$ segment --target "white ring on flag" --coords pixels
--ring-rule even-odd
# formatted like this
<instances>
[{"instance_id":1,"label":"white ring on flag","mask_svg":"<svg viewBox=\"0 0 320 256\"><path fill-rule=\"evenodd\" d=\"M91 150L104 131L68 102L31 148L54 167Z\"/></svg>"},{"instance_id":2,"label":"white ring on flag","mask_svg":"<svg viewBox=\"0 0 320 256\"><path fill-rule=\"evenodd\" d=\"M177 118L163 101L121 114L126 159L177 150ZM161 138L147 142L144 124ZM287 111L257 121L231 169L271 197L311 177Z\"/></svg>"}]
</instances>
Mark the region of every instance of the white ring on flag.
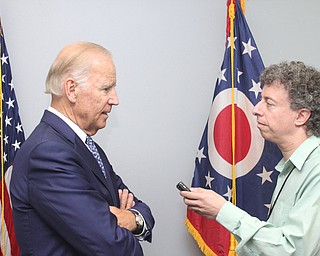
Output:
<instances>
[{"instance_id":1,"label":"white ring on flag","mask_svg":"<svg viewBox=\"0 0 320 256\"><path fill-rule=\"evenodd\" d=\"M236 177L238 178L245 175L251 171L257 163L261 157L264 147L264 140L261 135L257 127L256 119L252 113L253 105L243 92L234 89L235 91L235 104L245 113L250 126L251 134L251 143L247 155L240 161L236 165ZM221 92L214 98L209 117L208 122L208 153L210 162L213 168L219 173L223 176L227 178L232 179L232 164L231 164L221 157L216 148L213 135L214 133L214 127L217 117L222 110L231 104L230 100L232 97L232 88L221 91ZM230 125L231 127L231 120Z\"/></svg>"}]
</instances>

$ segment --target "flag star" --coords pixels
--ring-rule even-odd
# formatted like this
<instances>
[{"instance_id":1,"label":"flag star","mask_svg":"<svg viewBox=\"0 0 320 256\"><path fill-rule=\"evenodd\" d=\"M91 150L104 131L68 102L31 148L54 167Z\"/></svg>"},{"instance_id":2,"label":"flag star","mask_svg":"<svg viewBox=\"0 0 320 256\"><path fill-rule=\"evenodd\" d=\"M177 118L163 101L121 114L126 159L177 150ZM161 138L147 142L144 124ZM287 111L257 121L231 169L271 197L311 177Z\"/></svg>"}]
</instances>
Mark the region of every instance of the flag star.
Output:
<instances>
[{"instance_id":1,"label":"flag star","mask_svg":"<svg viewBox=\"0 0 320 256\"><path fill-rule=\"evenodd\" d=\"M16 139L14 144L11 145L15 147L15 151L18 149L20 149L20 146L21 142L18 142Z\"/></svg>"},{"instance_id":2,"label":"flag star","mask_svg":"<svg viewBox=\"0 0 320 256\"><path fill-rule=\"evenodd\" d=\"M11 100L10 96L9 99L6 103L7 105L8 103L8 109L10 109L10 107L14 108L13 102L14 104L15 100Z\"/></svg>"},{"instance_id":3,"label":"flag star","mask_svg":"<svg viewBox=\"0 0 320 256\"><path fill-rule=\"evenodd\" d=\"M223 69L223 71L222 69L219 75L218 80L219 80L218 85L221 83L221 80L226 81L227 81L224 75L227 69Z\"/></svg>"},{"instance_id":4,"label":"flag star","mask_svg":"<svg viewBox=\"0 0 320 256\"><path fill-rule=\"evenodd\" d=\"M252 80L252 87L248 90L255 93L256 98L258 98L258 94L262 91L261 87L261 83L260 82L256 83L252 78L251 82Z\"/></svg>"},{"instance_id":5,"label":"flag star","mask_svg":"<svg viewBox=\"0 0 320 256\"><path fill-rule=\"evenodd\" d=\"M12 118L10 118L7 116L6 115L5 122L6 128L9 124L11 127L11 122Z\"/></svg>"},{"instance_id":6,"label":"flag star","mask_svg":"<svg viewBox=\"0 0 320 256\"><path fill-rule=\"evenodd\" d=\"M8 154L4 153L3 158L4 162L7 162L7 155Z\"/></svg>"},{"instance_id":7,"label":"flag star","mask_svg":"<svg viewBox=\"0 0 320 256\"><path fill-rule=\"evenodd\" d=\"M255 47L251 45L251 37L248 41L248 43L242 42L243 46L244 46L244 50L242 54L244 55L244 54L248 53L251 59L251 52L256 49Z\"/></svg>"},{"instance_id":8,"label":"flag star","mask_svg":"<svg viewBox=\"0 0 320 256\"><path fill-rule=\"evenodd\" d=\"M264 204L265 207L269 209L271 208L271 204Z\"/></svg>"},{"instance_id":9,"label":"flag star","mask_svg":"<svg viewBox=\"0 0 320 256\"><path fill-rule=\"evenodd\" d=\"M262 173L256 175L262 178L261 183L262 184L263 184L266 182L264 181L268 181L272 183L272 178L271 180L270 175L274 172L272 171L266 171L265 167L263 167L263 169Z\"/></svg>"},{"instance_id":10,"label":"flag star","mask_svg":"<svg viewBox=\"0 0 320 256\"><path fill-rule=\"evenodd\" d=\"M5 144L8 144L8 138L10 138L6 135L3 139Z\"/></svg>"},{"instance_id":11,"label":"flag star","mask_svg":"<svg viewBox=\"0 0 320 256\"><path fill-rule=\"evenodd\" d=\"M213 188L211 187L211 183L214 179L214 178L210 176L210 171L208 171L208 175L204 177L206 178L206 183L205 187L210 186L208 187Z\"/></svg>"},{"instance_id":12,"label":"flag star","mask_svg":"<svg viewBox=\"0 0 320 256\"><path fill-rule=\"evenodd\" d=\"M14 88L14 86L12 80L11 81L8 85L11 87L11 92Z\"/></svg>"},{"instance_id":13,"label":"flag star","mask_svg":"<svg viewBox=\"0 0 320 256\"><path fill-rule=\"evenodd\" d=\"M228 49L231 45L230 41L230 37L228 37L227 41L228 39L228 43L227 47ZM237 41L237 37L234 37L234 43L233 41L234 49L236 49L235 44L236 39Z\"/></svg>"},{"instance_id":14,"label":"flag star","mask_svg":"<svg viewBox=\"0 0 320 256\"><path fill-rule=\"evenodd\" d=\"M20 124L18 123L16 127L17 131L17 133L22 132L22 124Z\"/></svg>"},{"instance_id":15,"label":"flag star","mask_svg":"<svg viewBox=\"0 0 320 256\"><path fill-rule=\"evenodd\" d=\"M4 63L8 64L8 61L7 63L8 56L6 56L5 57L4 52L1 58L2 62L2 66Z\"/></svg>"},{"instance_id":16,"label":"flag star","mask_svg":"<svg viewBox=\"0 0 320 256\"><path fill-rule=\"evenodd\" d=\"M244 73L238 70L237 73L237 82L240 83L240 76Z\"/></svg>"},{"instance_id":17,"label":"flag star","mask_svg":"<svg viewBox=\"0 0 320 256\"><path fill-rule=\"evenodd\" d=\"M223 196L227 197L229 202L230 200L231 202L232 192L232 191L228 185L227 190L227 194L226 192Z\"/></svg>"},{"instance_id":18,"label":"flag star","mask_svg":"<svg viewBox=\"0 0 320 256\"><path fill-rule=\"evenodd\" d=\"M3 76L2 74L2 82L5 83L5 75L6 77L5 73Z\"/></svg>"},{"instance_id":19,"label":"flag star","mask_svg":"<svg viewBox=\"0 0 320 256\"><path fill-rule=\"evenodd\" d=\"M200 163L201 165L201 160L202 158L206 158L207 157L203 154L204 146L203 148L197 151L196 158L198 158L199 165Z\"/></svg>"}]
</instances>

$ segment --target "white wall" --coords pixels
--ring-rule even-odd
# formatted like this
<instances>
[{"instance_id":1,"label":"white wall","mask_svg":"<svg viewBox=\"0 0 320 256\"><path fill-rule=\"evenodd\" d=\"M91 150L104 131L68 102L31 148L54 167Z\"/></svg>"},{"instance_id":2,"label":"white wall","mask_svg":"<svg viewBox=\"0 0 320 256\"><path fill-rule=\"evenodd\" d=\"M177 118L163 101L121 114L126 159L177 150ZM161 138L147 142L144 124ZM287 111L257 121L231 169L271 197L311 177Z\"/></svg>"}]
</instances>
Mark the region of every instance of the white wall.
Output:
<instances>
[{"instance_id":1,"label":"white wall","mask_svg":"<svg viewBox=\"0 0 320 256\"><path fill-rule=\"evenodd\" d=\"M104 147L116 171L120 174L135 193L150 205L156 219L153 244L143 243L145 254L149 256L167 256L202 255L196 244L187 231L184 225L186 210L174 185L181 179L190 185L192 179L195 155L209 111L215 81L221 64L224 51L226 8L226 0L90 0L56 0L52 1L36 0L0 0L0 12L11 63L15 87L25 132L28 136L41 117L44 109L50 103L50 97L44 94L44 82L48 69L59 50L65 45L75 41L91 41L101 44L112 51L117 65L120 105L113 110L106 129L99 132L95 139ZM246 0L247 19L265 64L266 65L289 59L298 59L319 67L319 46L320 0Z\"/></svg>"}]
</instances>

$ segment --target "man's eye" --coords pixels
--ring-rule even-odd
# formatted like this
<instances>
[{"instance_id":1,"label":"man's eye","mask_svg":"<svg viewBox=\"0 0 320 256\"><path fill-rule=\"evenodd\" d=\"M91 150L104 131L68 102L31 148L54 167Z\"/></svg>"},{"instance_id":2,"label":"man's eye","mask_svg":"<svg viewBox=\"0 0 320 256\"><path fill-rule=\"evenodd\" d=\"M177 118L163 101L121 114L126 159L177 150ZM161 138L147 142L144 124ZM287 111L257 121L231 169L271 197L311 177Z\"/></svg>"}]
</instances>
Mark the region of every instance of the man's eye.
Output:
<instances>
[{"instance_id":1,"label":"man's eye","mask_svg":"<svg viewBox=\"0 0 320 256\"><path fill-rule=\"evenodd\" d=\"M109 87L105 87L104 86L103 91L108 92L112 89L112 86L107 86Z\"/></svg>"}]
</instances>

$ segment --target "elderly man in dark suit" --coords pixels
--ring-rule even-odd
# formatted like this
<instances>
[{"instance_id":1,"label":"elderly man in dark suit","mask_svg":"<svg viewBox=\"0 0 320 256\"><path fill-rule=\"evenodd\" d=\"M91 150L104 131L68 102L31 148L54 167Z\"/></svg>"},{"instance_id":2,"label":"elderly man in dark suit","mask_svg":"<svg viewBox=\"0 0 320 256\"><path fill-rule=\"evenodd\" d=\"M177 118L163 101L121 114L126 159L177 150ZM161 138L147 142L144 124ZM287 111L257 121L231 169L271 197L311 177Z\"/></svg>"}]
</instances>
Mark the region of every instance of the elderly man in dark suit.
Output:
<instances>
[{"instance_id":1,"label":"elderly man in dark suit","mask_svg":"<svg viewBox=\"0 0 320 256\"><path fill-rule=\"evenodd\" d=\"M22 255L37 255L41 256L50 255L98 255L123 256L144 255L139 240L146 240L151 242L151 232L154 225L154 220L150 208L136 197L113 170L104 151L90 138L100 129L104 128L113 106L118 105L118 97L115 89L116 83L116 70L110 52L101 46L93 43L83 42L78 42L67 46L60 52L49 70L46 82L46 92L51 94L52 98L50 107L45 111L41 121L22 146L15 158L10 190L13 207L15 230Z\"/></svg>"}]
</instances>

